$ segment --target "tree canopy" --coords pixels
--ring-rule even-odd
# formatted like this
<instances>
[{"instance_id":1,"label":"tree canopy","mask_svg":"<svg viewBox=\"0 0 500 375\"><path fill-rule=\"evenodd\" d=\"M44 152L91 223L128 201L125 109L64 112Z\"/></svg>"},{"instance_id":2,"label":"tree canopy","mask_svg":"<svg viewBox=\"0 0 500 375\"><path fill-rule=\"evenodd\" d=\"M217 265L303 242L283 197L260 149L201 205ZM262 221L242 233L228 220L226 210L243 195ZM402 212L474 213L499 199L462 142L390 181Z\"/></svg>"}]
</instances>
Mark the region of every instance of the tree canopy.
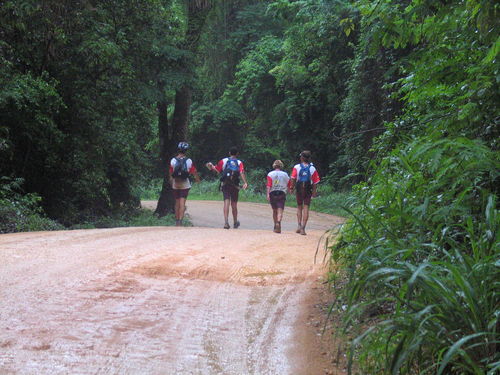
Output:
<instances>
[{"instance_id":1,"label":"tree canopy","mask_svg":"<svg viewBox=\"0 0 500 375\"><path fill-rule=\"evenodd\" d=\"M191 156L198 165L225 156L232 145L238 147L249 172L263 180L274 159L282 159L290 169L303 149L310 149L324 184L335 190L353 191L355 206L346 208L353 217L343 230L333 258L345 265L351 322L370 313L388 318L375 330L362 333L354 344L368 343L358 357L371 372L414 373L422 367L426 372L492 374L498 369L498 311L489 302L498 302L498 291L483 288L478 276L487 271L494 286L498 271L499 88L499 4L492 0L435 1L431 0L132 0L64 0L4 0L0 6L0 214L15 215L18 203L30 208L40 204L46 215L67 226L140 205L140 188L153 178L164 180L156 214L165 215L174 208L166 168L178 141L190 141ZM441 288L444 284L462 294L465 287L490 296L473 313L491 317L487 325L457 317L454 322L436 319L431 306L443 304ZM418 318L424 316L429 336L414 335ZM449 297L449 308L463 306L463 300ZM384 302L376 313L366 300ZM377 344L378 338L387 340L383 351ZM458 277L467 273L476 284Z\"/></svg>"}]
</instances>

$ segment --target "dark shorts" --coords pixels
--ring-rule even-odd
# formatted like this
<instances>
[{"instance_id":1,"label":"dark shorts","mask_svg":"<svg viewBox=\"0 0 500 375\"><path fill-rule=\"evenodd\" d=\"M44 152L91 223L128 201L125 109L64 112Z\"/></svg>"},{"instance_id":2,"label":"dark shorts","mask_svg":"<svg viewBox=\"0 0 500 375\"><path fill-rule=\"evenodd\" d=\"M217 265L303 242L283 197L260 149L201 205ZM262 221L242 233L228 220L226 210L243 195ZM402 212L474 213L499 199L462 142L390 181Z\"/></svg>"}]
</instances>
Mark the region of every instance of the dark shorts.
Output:
<instances>
[{"instance_id":1,"label":"dark shorts","mask_svg":"<svg viewBox=\"0 0 500 375\"><path fill-rule=\"evenodd\" d=\"M239 190L235 185L229 184L224 184L226 185L222 185L222 191L224 200L228 199L234 202L238 202Z\"/></svg>"},{"instance_id":2,"label":"dark shorts","mask_svg":"<svg viewBox=\"0 0 500 375\"><path fill-rule=\"evenodd\" d=\"M312 193L306 192L297 192L296 195L297 205L301 206L302 205L310 205L312 196Z\"/></svg>"},{"instance_id":3,"label":"dark shorts","mask_svg":"<svg viewBox=\"0 0 500 375\"><path fill-rule=\"evenodd\" d=\"M284 209L285 206L286 196L285 192L281 191L274 191L270 193L270 203L272 208L275 209Z\"/></svg>"},{"instance_id":4,"label":"dark shorts","mask_svg":"<svg viewBox=\"0 0 500 375\"><path fill-rule=\"evenodd\" d=\"M186 198L187 198L188 194L190 189L189 188L187 189L173 189L173 194L175 199Z\"/></svg>"}]
</instances>

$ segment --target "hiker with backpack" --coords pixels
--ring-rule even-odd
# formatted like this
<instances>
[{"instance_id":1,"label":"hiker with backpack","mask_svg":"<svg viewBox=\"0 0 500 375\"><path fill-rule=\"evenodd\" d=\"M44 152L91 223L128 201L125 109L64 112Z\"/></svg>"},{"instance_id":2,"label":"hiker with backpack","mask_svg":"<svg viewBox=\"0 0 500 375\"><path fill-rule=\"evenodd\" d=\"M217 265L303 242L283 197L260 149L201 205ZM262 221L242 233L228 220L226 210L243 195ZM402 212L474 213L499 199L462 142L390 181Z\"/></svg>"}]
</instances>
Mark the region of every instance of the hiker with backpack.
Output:
<instances>
[{"instance_id":1,"label":"hiker with backpack","mask_svg":"<svg viewBox=\"0 0 500 375\"><path fill-rule=\"evenodd\" d=\"M282 171L284 166L282 160L275 160L272 166L274 170L268 173L266 186L267 192L267 199L270 203L273 211L274 231L276 233L281 233L281 222L286 200L286 194L289 190L288 187L290 178L286 172Z\"/></svg>"},{"instance_id":2,"label":"hiker with backpack","mask_svg":"<svg viewBox=\"0 0 500 375\"><path fill-rule=\"evenodd\" d=\"M189 148L189 144L185 142L179 142L177 149L177 155L171 159L169 170L169 176L171 183L175 200L175 210L176 226L182 226L185 210L185 205L188 194L191 187L191 183L189 178L190 174L194 176L196 182L201 182L196 169L191 159L186 156L187 151Z\"/></svg>"},{"instance_id":3,"label":"hiker with backpack","mask_svg":"<svg viewBox=\"0 0 500 375\"><path fill-rule=\"evenodd\" d=\"M297 214L298 226L296 232L302 235L306 235L305 229L309 215L309 207L311 202L311 198L316 196L317 184L319 183L320 179L318 172L311 162L311 151L302 151L300 154L300 163L295 165L292 171L290 185L291 192L296 192L297 208Z\"/></svg>"},{"instance_id":4,"label":"hiker with backpack","mask_svg":"<svg viewBox=\"0 0 500 375\"><path fill-rule=\"evenodd\" d=\"M243 162L238 159L238 150L236 147L232 147L229 152L229 157L224 158L219 161L216 166L209 162L206 165L208 169L216 173L220 173L221 177L221 189L223 194L224 204L223 210L225 223L224 225L224 229L229 229L229 205L232 209L233 223L233 228L236 229L240 226L240 222L238 220L238 214L237 205L240 187L240 176L243 181L242 189L246 189L248 187Z\"/></svg>"}]
</instances>

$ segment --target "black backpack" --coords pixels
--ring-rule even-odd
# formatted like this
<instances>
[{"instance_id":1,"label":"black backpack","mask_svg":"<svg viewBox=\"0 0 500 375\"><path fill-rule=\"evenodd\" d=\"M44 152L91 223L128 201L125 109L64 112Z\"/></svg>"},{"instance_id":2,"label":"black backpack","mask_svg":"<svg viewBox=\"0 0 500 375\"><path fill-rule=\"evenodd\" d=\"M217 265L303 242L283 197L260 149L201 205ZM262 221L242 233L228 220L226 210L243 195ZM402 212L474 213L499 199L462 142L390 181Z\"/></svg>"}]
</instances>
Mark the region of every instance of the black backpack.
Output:
<instances>
[{"instance_id":1,"label":"black backpack","mask_svg":"<svg viewBox=\"0 0 500 375\"><path fill-rule=\"evenodd\" d=\"M189 174L187 166L187 158L179 158L175 157L176 162L172 175L172 177L176 178L187 179L189 176Z\"/></svg>"},{"instance_id":2,"label":"black backpack","mask_svg":"<svg viewBox=\"0 0 500 375\"><path fill-rule=\"evenodd\" d=\"M239 185L239 178L240 174L239 167L239 160L237 159L233 159L229 158L226 163L224 170L222 172L221 181L225 183L231 183L235 185Z\"/></svg>"}]
</instances>

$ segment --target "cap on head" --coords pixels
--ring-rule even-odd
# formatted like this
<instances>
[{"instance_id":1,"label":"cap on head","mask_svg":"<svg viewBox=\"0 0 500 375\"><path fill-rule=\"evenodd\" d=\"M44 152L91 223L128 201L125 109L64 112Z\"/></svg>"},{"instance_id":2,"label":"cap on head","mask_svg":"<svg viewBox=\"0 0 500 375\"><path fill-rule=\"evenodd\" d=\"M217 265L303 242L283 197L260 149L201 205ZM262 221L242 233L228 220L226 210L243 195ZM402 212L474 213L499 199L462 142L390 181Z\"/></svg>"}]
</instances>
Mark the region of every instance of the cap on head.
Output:
<instances>
[{"instance_id":1,"label":"cap on head","mask_svg":"<svg viewBox=\"0 0 500 375\"><path fill-rule=\"evenodd\" d=\"M183 152L183 153L187 151L189 148L189 144L186 142L179 142L177 148L179 152Z\"/></svg>"},{"instance_id":2,"label":"cap on head","mask_svg":"<svg viewBox=\"0 0 500 375\"><path fill-rule=\"evenodd\" d=\"M283 169L284 167L284 165L282 161L280 160L275 160L272 165L272 167L276 169L276 168Z\"/></svg>"}]
</instances>

